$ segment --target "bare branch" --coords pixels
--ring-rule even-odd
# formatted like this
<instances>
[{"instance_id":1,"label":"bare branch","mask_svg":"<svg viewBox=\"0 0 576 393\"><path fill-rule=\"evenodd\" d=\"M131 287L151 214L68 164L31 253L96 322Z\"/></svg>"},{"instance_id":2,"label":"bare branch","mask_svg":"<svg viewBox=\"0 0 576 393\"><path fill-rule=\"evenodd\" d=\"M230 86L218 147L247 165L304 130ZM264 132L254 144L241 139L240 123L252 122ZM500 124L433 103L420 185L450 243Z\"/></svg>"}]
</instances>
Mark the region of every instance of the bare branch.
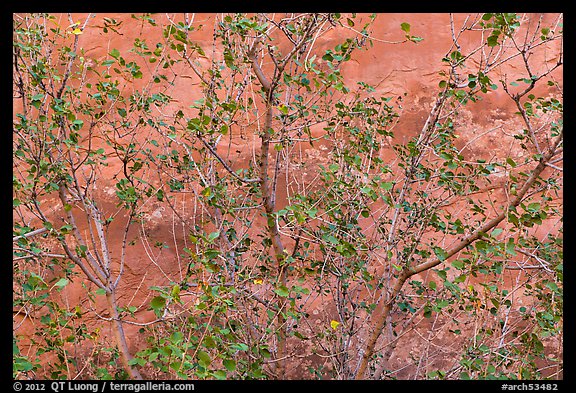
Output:
<instances>
[{"instance_id":1,"label":"bare branch","mask_svg":"<svg viewBox=\"0 0 576 393\"><path fill-rule=\"evenodd\" d=\"M243 178L237 175L230 167L220 156L212 146L198 133L197 136L204 145L210 152L224 167L234 178L244 183L257 183L262 181L258 178L253 179L249 179Z\"/></svg>"}]
</instances>

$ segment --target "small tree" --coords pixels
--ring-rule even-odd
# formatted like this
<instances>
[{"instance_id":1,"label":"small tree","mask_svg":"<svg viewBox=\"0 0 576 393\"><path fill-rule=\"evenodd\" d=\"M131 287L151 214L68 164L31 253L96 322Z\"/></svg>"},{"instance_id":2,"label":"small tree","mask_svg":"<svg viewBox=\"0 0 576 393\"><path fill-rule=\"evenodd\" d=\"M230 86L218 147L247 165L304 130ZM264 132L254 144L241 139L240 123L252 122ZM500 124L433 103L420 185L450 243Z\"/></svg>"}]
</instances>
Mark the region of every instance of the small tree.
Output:
<instances>
[{"instance_id":1,"label":"small tree","mask_svg":"<svg viewBox=\"0 0 576 393\"><path fill-rule=\"evenodd\" d=\"M514 14L447 15L453 43L442 60L441 78L428 117L416 135L401 138L394 132L402 123L402 97L380 96L374 86L359 80L353 87L346 84L345 64L379 40L372 35L377 15L312 14L225 14L212 16L211 47L198 44L207 28L192 15L171 16L133 15L142 25L129 53L110 47L104 59L87 59L78 43L92 16L65 28L50 15L14 16L14 85L17 109L14 124L14 170L15 312L42 316L45 325L58 313L80 323L86 311L95 312L99 294L106 296L108 316L96 315L112 324L119 358L128 377L141 379L140 368L151 378L293 378L295 362L302 362L310 375L338 379L395 378L391 357L399 341L421 332L417 319L433 324L422 344L410 343L420 352L410 376L418 378L540 378L539 358L553 365L561 361L550 356L543 345L562 333L562 215L558 200L562 184L562 92L555 78L562 65L561 20ZM516 108L520 123L511 122L481 133L467 132L466 113L499 88ZM151 242L161 250L168 246L148 231L150 200L172 215L172 234L177 263L168 267L152 251ZM143 247L155 272L136 289L120 286L126 268L133 265L128 247ZM90 304L63 308L53 293L83 280ZM139 324L149 344L132 355L124 331L125 324ZM141 291L156 319L145 323L139 316L144 309L119 301L119 293L134 297ZM509 149L475 156L484 136L495 131ZM45 352L57 351L62 366L72 354L45 334L34 344ZM449 368L431 349L436 331L446 333L451 344L442 356L455 360ZM427 37L414 36L409 23L399 25L400 40L387 45L416 45ZM198 100L184 105L175 99L183 82L196 85ZM118 210L113 213L103 207L101 190L113 186ZM120 34L122 22L105 17L97 27L105 34ZM35 364L18 349L15 374L32 370ZM335 30L342 38L336 45L321 50L318 45L324 35ZM67 341L74 343L97 337L84 326ZM50 284L38 266L63 268ZM516 309L514 294L524 288L530 304ZM535 231L549 220L557 220L545 237ZM475 331L464 330L465 321L488 321ZM122 225L122 240L110 239L109 230ZM55 324L53 333L61 336L71 324ZM513 286L507 282L507 272L520 270ZM105 165L116 174L107 180L100 172ZM539 86L548 82L548 96ZM139 223L138 236L130 229ZM57 195L57 203L45 203Z\"/></svg>"}]
</instances>

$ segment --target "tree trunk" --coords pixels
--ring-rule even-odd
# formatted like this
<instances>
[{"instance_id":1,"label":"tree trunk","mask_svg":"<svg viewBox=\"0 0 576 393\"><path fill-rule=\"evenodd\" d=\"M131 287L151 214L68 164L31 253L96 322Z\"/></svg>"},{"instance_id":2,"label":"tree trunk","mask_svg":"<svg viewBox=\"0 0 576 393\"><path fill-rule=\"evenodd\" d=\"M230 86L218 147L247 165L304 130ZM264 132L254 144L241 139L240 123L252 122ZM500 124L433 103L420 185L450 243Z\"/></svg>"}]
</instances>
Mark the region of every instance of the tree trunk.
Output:
<instances>
[{"instance_id":1,"label":"tree trunk","mask_svg":"<svg viewBox=\"0 0 576 393\"><path fill-rule=\"evenodd\" d=\"M106 294L109 310L113 324L113 329L115 336L120 356L120 359L123 367L130 377L132 379L139 380L143 379L141 375L137 369L129 364L129 363L132 358L130 354L125 335L122 322L119 317L116 300L115 291L110 289Z\"/></svg>"},{"instance_id":2,"label":"tree trunk","mask_svg":"<svg viewBox=\"0 0 576 393\"><path fill-rule=\"evenodd\" d=\"M495 227L507 217L507 212L513 207L517 207L536 181L545 168L548 162L554 155L558 146L563 139L563 130L551 147L541 159L521 188L513 199L509 201L508 205L504 207L499 215L488 221L469 235L463 238L447 251L445 257L441 260L438 258L432 258L414 267L405 267L398 277L390 296L383 309L381 315L377 317L372 329L372 333L367 343L358 369L354 379L365 379L369 362L375 351L376 344L381 334L388 316L394 304L395 300L407 279L414 275L430 269L440 264L480 238L482 234Z\"/></svg>"}]
</instances>

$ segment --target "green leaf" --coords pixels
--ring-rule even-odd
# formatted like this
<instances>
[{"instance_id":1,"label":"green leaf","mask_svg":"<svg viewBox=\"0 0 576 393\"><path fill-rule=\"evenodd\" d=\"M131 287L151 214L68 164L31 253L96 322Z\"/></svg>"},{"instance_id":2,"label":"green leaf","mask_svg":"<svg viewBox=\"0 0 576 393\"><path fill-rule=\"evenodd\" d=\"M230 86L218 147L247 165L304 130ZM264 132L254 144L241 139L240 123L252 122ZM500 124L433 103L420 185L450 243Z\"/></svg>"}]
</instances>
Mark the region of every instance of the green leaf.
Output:
<instances>
[{"instance_id":1,"label":"green leaf","mask_svg":"<svg viewBox=\"0 0 576 393\"><path fill-rule=\"evenodd\" d=\"M282 297L286 297L289 295L289 291L287 287L283 285L280 285L279 287L274 290L274 291L278 296Z\"/></svg>"},{"instance_id":2,"label":"green leaf","mask_svg":"<svg viewBox=\"0 0 576 393\"><path fill-rule=\"evenodd\" d=\"M380 184L380 187L384 190L389 191L387 190L391 190L394 185L394 183L392 182L384 182Z\"/></svg>"},{"instance_id":3,"label":"green leaf","mask_svg":"<svg viewBox=\"0 0 576 393\"><path fill-rule=\"evenodd\" d=\"M69 280L66 278L61 278L61 279L57 281L54 285L54 286L61 287L61 288L65 286L69 283Z\"/></svg>"},{"instance_id":4,"label":"green leaf","mask_svg":"<svg viewBox=\"0 0 576 393\"><path fill-rule=\"evenodd\" d=\"M171 296L178 296L181 290L180 286L177 284L175 284L172 288L171 292Z\"/></svg>"},{"instance_id":5,"label":"green leaf","mask_svg":"<svg viewBox=\"0 0 576 393\"><path fill-rule=\"evenodd\" d=\"M72 128L77 131L81 129L83 126L84 122L81 120L77 119L72 122Z\"/></svg>"},{"instance_id":6,"label":"green leaf","mask_svg":"<svg viewBox=\"0 0 576 393\"><path fill-rule=\"evenodd\" d=\"M558 292L559 287L554 282L550 282L545 285L545 286L555 292Z\"/></svg>"},{"instance_id":7,"label":"green leaf","mask_svg":"<svg viewBox=\"0 0 576 393\"><path fill-rule=\"evenodd\" d=\"M234 360L230 359L225 359L224 361L223 359L223 364L226 369L231 372L234 372L236 369L236 363Z\"/></svg>"},{"instance_id":8,"label":"green leaf","mask_svg":"<svg viewBox=\"0 0 576 393\"><path fill-rule=\"evenodd\" d=\"M220 232L218 231L214 232L213 232L208 235L208 239L211 243L212 242L217 238L220 236Z\"/></svg>"},{"instance_id":9,"label":"green leaf","mask_svg":"<svg viewBox=\"0 0 576 393\"><path fill-rule=\"evenodd\" d=\"M209 186L208 186L199 193L203 195L203 196L208 197L212 195L212 188Z\"/></svg>"},{"instance_id":10,"label":"green leaf","mask_svg":"<svg viewBox=\"0 0 576 393\"><path fill-rule=\"evenodd\" d=\"M164 195L164 194L163 190L159 189L156 193L156 196L159 201L163 201ZM138 167L138 170L141 166L142 165L139 163L135 163L134 167L132 168L132 172L135 172L137 169L135 169L137 165L135 164L140 164Z\"/></svg>"},{"instance_id":11,"label":"green leaf","mask_svg":"<svg viewBox=\"0 0 576 393\"><path fill-rule=\"evenodd\" d=\"M171 335L170 339L172 343L176 344L181 343L184 338L184 334L178 330Z\"/></svg>"},{"instance_id":12,"label":"green leaf","mask_svg":"<svg viewBox=\"0 0 576 393\"><path fill-rule=\"evenodd\" d=\"M340 242L337 238L332 235L328 235L324 237L325 240L335 245L340 244Z\"/></svg>"},{"instance_id":13,"label":"green leaf","mask_svg":"<svg viewBox=\"0 0 576 393\"><path fill-rule=\"evenodd\" d=\"M459 270L463 270L464 266L464 263L462 261L458 260L457 260L453 262L452 261L452 266Z\"/></svg>"},{"instance_id":14,"label":"green leaf","mask_svg":"<svg viewBox=\"0 0 576 393\"><path fill-rule=\"evenodd\" d=\"M446 307L450 304L449 301L445 300L441 300L436 303L437 308L441 309Z\"/></svg>"},{"instance_id":15,"label":"green leaf","mask_svg":"<svg viewBox=\"0 0 576 393\"><path fill-rule=\"evenodd\" d=\"M140 364L139 363L139 359L137 358L133 358L128 361L128 365L133 366Z\"/></svg>"},{"instance_id":16,"label":"green leaf","mask_svg":"<svg viewBox=\"0 0 576 393\"><path fill-rule=\"evenodd\" d=\"M314 208L310 208L312 209L308 209L306 212L307 215L312 218L315 218L318 211L318 209Z\"/></svg>"},{"instance_id":17,"label":"green leaf","mask_svg":"<svg viewBox=\"0 0 576 393\"><path fill-rule=\"evenodd\" d=\"M198 358L199 362L202 366L207 367L210 365L211 361L209 354L201 350L197 352L196 357Z\"/></svg>"},{"instance_id":18,"label":"green leaf","mask_svg":"<svg viewBox=\"0 0 576 393\"><path fill-rule=\"evenodd\" d=\"M163 309L166 303L166 299L164 297L158 296L151 300L150 305L152 309L157 310Z\"/></svg>"},{"instance_id":19,"label":"green leaf","mask_svg":"<svg viewBox=\"0 0 576 393\"><path fill-rule=\"evenodd\" d=\"M96 295L106 295L106 290L103 288L98 288L95 292Z\"/></svg>"},{"instance_id":20,"label":"green leaf","mask_svg":"<svg viewBox=\"0 0 576 393\"><path fill-rule=\"evenodd\" d=\"M34 367L32 363L31 363L27 360L23 358L19 358L14 360L13 368L18 371L22 371L26 372L32 370Z\"/></svg>"},{"instance_id":21,"label":"green leaf","mask_svg":"<svg viewBox=\"0 0 576 393\"><path fill-rule=\"evenodd\" d=\"M505 248L506 248L506 252L511 255L516 255L515 248L514 238L509 238Z\"/></svg>"},{"instance_id":22,"label":"green leaf","mask_svg":"<svg viewBox=\"0 0 576 393\"><path fill-rule=\"evenodd\" d=\"M403 22L401 25L401 29L408 34L410 31L410 27L411 27L409 23Z\"/></svg>"},{"instance_id":23,"label":"green leaf","mask_svg":"<svg viewBox=\"0 0 576 393\"><path fill-rule=\"evenodd\" d=\"M445 270L441 270L437 271L438 276L443 280L446 280L447 278L447 274Z\"/></svg>"},{"instance_id":24,"label":"green leaf","mask_svg":"<svg viewBox=\"0 0 576 393\"><path fill-rule=\"evenodd\" d=\"M111 56L116 59L120 56L120 52L116 49L111 49L113 50L109 53L110 55Z\"/></svg>"},{"instance_id":25,"label":"green leaf","mask_svg":"<svg viewBox=\"0 0 576 393\"><path fill-rule=\"evenodd\" d=\"M152 353L151 353L149 357L149 361L151 362L155 361L158 357L159 356L159 352L154 352Z\"/></svg>"},{"instance_id":26,"label":"green leaf","mask_svg":"<svg viewBox=\"0 0 576 393\"><path fill-rule=\"evenodd\" d=\"M495 237L494 238L501 234L503 231L504 230L500 228L496 228L492 231L491 236L491 237Z\"/></svg>"},{"instance_id":27,"label":"green leaf","mask_svg":"<svg viewBox=\"0 0 576 393\"><path fill-rule=\"evenodd\" d=\"M365 194L369 194L373 191L372 190L370 187L366 186L367 187L363 187L359 190L363 193Z\"/></svg>"},{"instance_id":28,"label":"green leaf","mask_svg":"<svg viewBox=\"0 0 576 393\"><path fill-rule=\"evenodd\" d=\"M230 346L233 349L240 351L247 351L249 348L246 344L242 343L235 343Z\"/></svg>"},{"instance_id":29,"label":"green leaf","mask_svg":"<svg viewBox=\"0 0 576 393\"><path fill-rule=\"evenodd\" d=\"M492 35L487 38L487 45L490 47L494 47L498 45L498 36L496 36Z\"/></svg>"},{"instance_id":30,"label":"green leaf","mask_svg":"<svg viewBox=\"0 0 576 393\"><path fill-rule=\"evenodd\" d=\"M441 248L439 247L434 247L433 250L435 254L437 257L441 262L445 260L447 256L446 252Z\"/></svg>"}]
</instances>

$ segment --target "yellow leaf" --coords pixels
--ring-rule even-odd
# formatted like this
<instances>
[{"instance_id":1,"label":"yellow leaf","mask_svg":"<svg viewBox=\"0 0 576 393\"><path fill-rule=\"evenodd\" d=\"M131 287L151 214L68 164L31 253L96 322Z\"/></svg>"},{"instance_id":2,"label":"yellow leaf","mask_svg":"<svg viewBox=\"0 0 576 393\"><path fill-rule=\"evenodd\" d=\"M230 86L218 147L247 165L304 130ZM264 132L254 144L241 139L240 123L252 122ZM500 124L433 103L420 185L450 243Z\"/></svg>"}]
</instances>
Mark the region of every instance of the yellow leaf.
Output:
<instances>
[{"instance_id":1,"label":"yellow leaf","mask_svg":"<svg viewBox=\"0 0 576 393\"><path fill-rule=\"evenodd\" d=\"M282 104L276 107L284 114L288 114L289 109L286 105Z\"/></svg>"},{"instance_id":2,"label":"yellow leaf","mask_svg":"<svg viewBox=\"0 0 576 393\"><path fill-rule=\"evenodd\" d=\"M81 29L80 28L76 28L72 31L73 34L78 35L79 35L83 33Z\"/></svg>"},{"instance_id":3,"label":"yellow leaf","mask_svg":"<svg viewBox=\"0 0 576 393\"><path fill-rule=\"evenodd\" d=\"M258 285L263 283L263 280L261 279L254 279L254 284L258 284Z\"/></svg>"},{"instance_id":4,"label":"yellow leaf","mask_svg":"<svg viewBox=\"0 0 576 393\"><path fill-rule=\"evenodd\" d=\"M336 330L340 324L341 323L334 320L331 320L330 325L332 328L332 329Z\"/></svg>"}]
</instances>

